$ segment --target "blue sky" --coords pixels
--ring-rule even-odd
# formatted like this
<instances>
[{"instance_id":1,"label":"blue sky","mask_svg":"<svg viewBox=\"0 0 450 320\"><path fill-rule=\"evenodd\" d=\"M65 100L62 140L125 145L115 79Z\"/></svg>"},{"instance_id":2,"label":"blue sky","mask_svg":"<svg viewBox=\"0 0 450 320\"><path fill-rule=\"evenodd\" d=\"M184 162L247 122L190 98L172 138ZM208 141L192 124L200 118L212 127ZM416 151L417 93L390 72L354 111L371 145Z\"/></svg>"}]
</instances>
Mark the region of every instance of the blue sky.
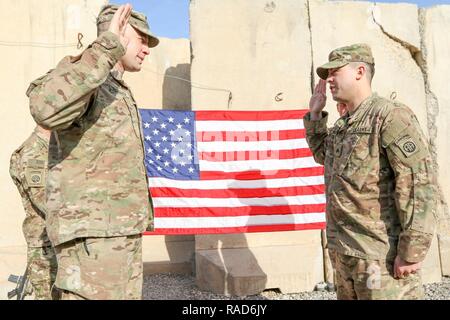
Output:
<instances>
[{"instance_id":1,"label":"blue sky","mask_svg":"<svg viewBox=\"0 0 450 320\"><path fill-rule=\"evenodd\" d=\"M172 38L189 38L189 0L110 0L110 3L119 4L129 3L132 4L133 8L146 14L150 23L151 29L154 34L158 36ZM426 7L438 4L450 4L450 0L383 0L375 2L404 2L417 4L420 7Z\"/></svg>"}]
</instances>

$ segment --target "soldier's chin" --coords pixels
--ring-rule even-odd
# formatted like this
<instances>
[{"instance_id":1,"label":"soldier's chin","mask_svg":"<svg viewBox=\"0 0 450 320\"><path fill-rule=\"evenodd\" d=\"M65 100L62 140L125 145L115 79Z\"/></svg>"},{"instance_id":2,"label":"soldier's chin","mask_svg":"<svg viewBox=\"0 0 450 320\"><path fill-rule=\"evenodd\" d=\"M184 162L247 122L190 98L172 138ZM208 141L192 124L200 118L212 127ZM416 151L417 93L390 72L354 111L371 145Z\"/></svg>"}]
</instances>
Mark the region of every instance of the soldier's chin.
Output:
<instances>
[{"instance_id":1,"label":"soldier's chin","mask_svg":"<svg viewBox=\"0 0 450 320\"><path fill-rule=\"evenodd\" d=\"M340 97L336 92L334 94L332 91L332 99L338 103L344 103Z\"/></svg>"},{"instance_id":2,"label":"soldier's chin","mask_svg":"<svg viewBox=\"0 0 450 320\"><path fill-rule=\"evenodd\" d=\"M131 72L139 72L141 69L141 65L136 63L136 64L129 66L128 67L126 71Z\"/></svg>"}]
</instances>

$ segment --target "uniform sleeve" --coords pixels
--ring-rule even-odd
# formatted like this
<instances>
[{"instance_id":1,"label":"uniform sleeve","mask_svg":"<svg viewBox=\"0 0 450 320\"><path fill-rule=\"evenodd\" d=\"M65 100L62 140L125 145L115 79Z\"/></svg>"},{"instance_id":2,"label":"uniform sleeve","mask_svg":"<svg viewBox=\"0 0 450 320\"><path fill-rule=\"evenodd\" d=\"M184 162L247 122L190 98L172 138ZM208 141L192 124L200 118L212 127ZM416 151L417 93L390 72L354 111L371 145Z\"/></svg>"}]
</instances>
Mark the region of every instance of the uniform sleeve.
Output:
<instances>
[{"instance_id":1,"label":"uniform sleeve","mask_svg":"<svg viewBox=\"0 0 450 320\"><path fill-rule=\"evenodd\" d=\"M306 132L306 139L309 146L313 154L314 158L316 162L323 165L325 160L325 140L328 135L327 122L328 117L328 113L322 110L322 117L320 120L314 121L310 119L310 114L309 112L305 115L303 119Z\"/></svg>"},{"instance_id":2,"label":"uniform sleeve","mask_svg":"<svg viewBox=\"0 0 450 320\"><path fill-rule=\"evenodd\" d=\"M55 69L50 72L45 76L38 79L32 83L27 91L30 101L30 111L36 123L46 129L54 130L65 129L84 114L89 104L90 99L97 89L106 79L110 71L120 58L124 55L125 51L119 40L118 36L108 31L103 33L78 57L67 57L62 60Z\"/></svg>"},{"instance_id":3,"label":"uniform sleeve","mask_svg":"<svg viewBox=\"0 0 450 320\"><path fill-rule=\"evenodd\" d=\"M382 145L385 149L391 166L395 174L395 201L402 230L400 234L396 253L407 262L414 263L423 261L430 246L434 232L437 190L436 177L431 156L428 149L426 139L421 130L418 122L412 111L405 107L395 107L388 115L382 127L381 136Z\"/></svg>"},{"instance_id":4,"label":"uniform sleeve","mask_svg":"<svg viewBox=\"0 0 450 320\"><path fill-rule=\"evenodd\" d=\"M25 207L34 212L45 215L46 211L45 198L46 165L47 165L44 154L39 154L28 148L26 146L20 150L15 151L11 157L10 168L10 175L18 189Z\"/></svg>"},{"instance_id":5,"label":"uniform sleeve","mask_svg":"<svg viewBox=\"0 0 450 320\"><path fill-rule=\"evenodd\" d=\"M22 164L24 174L22 178L24 187L27 194L32 204L42 213L46 214L46 201L45 186L47 170L46 171L47 162L43 160L37 159L29 159Z\"/></svg>"}]
</instances>

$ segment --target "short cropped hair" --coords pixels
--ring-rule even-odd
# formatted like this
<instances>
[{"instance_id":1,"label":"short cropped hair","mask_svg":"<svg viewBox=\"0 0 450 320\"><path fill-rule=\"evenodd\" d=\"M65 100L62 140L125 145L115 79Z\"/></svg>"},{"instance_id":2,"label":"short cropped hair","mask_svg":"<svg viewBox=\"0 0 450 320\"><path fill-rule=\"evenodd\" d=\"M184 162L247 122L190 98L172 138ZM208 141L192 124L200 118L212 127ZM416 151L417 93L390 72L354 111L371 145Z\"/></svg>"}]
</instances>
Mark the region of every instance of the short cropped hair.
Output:
<instances>
[{"instance_id":1,"label":"short cropped hair","mask_svg":"<svg viewBox=\"0 0 450 320\"><path fill-rule=\"evenodd\" d=\"M364 62L352 62L350 63L354 69L355 68L356 68L362 64L365 67L366 71L366 76L369 81L369 83L371 83L375 72L375 68L373 64L371 64Z\"/></svg>"}]
</instances>

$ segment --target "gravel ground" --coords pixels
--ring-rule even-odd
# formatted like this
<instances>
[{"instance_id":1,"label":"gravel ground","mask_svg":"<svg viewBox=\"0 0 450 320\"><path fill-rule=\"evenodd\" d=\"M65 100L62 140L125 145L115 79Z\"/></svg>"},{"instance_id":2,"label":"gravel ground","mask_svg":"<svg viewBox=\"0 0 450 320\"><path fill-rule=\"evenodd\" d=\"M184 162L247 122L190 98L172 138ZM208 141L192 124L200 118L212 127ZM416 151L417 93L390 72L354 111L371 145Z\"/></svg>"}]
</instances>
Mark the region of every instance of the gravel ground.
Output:
<instances>
[{"instance_id":1,"label":"gravel ground","mask_svg":"<svg viewBox=\"0 0 450 320\"><path fill-rule=\"evenodd\" d=\"M334 292L322 291L304 292L289 294L283 294L274 290L267 290L258 295L246 296L247 297L228 296L201 291L195 286L195 277L187 275L165 274L156 274L144 276L143 295L143 300L335 300L336 296ZM425 299L430 300L450 300L450 277L444 277L442 282L424 285L425 291Z\"/></svg>"}]
</instances>

